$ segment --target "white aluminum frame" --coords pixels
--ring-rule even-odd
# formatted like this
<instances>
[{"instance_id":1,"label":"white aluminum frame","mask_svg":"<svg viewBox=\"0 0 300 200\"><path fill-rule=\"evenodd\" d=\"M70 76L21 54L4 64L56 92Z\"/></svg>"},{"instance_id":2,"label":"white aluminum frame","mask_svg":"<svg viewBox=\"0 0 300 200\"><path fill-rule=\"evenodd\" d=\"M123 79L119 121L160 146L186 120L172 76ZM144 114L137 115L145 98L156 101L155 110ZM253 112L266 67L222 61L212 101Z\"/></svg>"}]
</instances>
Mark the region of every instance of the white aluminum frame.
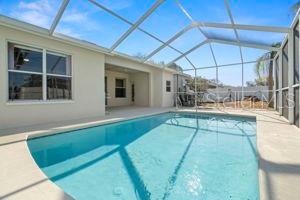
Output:
<instances>
[{"instance_id":1,"label":"white aluminum frame","mask_svg":"<svg viewBox=\"0 0 300 200\"><path fill-rule=\"evenodd\" d=\"M19 42L11 40L7 40L6 43L6 47L8 51L8 44L10 43L19 48L27 49L33 51L37 51L42 53L42 72L35 72L20 70L9 69L9 62L7 58L8 58L9 54L6 54L7 64L7 74L10 72L15 72L20 73L31 74L42 75L42 99L40 100L29 99L27 100L10 100L7 94L6 103L8 105L21 105L38 104L59 103L74 103L74 88L73 71L72 58L73 60L72 54L67 54L59 52L61 51L56 51L52 49L47 49L47 48L34 45L29 46L28 44L23 44ZM47 75L51 76L64 77L71 78L71 99L47 99ZM47 53L51 53L50 54L62 56L69 57L70 61L70 75L65 75L53 74L47 73L46 58ZM8 87L9 86L9 79L7 79L7 85ZM9 88L7 87L6 92L8 94L9 92Z\"/></svg>"},{"instance_id":2,"label":"white aluminum frame","mask_svg":"<svg viewBox=\"0 0 300 200\"><path fill-rule=\"evenodd\" d=\"M219 69L221 67L226 67L230 66L241 65L242 63L242 62L238 62L236 63L232 63L228 64L218 65ZM216 65L212 65L214 66L197 67L196 69L198 70L199 68L199 70L203 69L216 68ZM243 62L244 64L248 64L257 63L257 60L253 61L249 61ZM189 68L191 69L186 69L182 70L185 72L187 71L191 71L195 69L193 68ZM274 59L263 59L265 60L261 60L264 61L271 61Z\"/></svg>"},{"instance_id":3,"label":"white aluminum frame","mask_svg":"<svg viewBox=\"0 0 300 200\"><path fill-rule=\"evenodd\" d=\"M139 25L145 21L165 0L158 0L134 23L133 23L111 10L107 8L97 1L93 0L88 0L89 2L121 20L131 26L109 49L83 41L72 38L72 37L61 34L55 33L55 30L70 0L63 0L61 5L49 30L26 23L1 15L0 16L0 24L28 31L37 33L42 35L47 34L54 39L85 47L108 54L116 55L130 59L139 61L157 67L162 68L166 66L158 66L152 63L147 62L151 57L163 49L169 47L180 54L181 58L187 56L187 54L171 46L170 43L180 37L189 30L196 27L207 39L207 43L217 42L217 43L234 45L239 46L239 45L253 48L264 49L272 51L277 51L276 49L266 45L253 43L252 42L239 44L239 41L229 41L224 39L208 38L206 33L200 28L202 27L225 28L234 30L238 29L242 30L259 31L263 31L279 33L286 33L290 31L290 28L286 27L262 26L252 25L216 23L212 22L198 22L193 20L193 19L186 9L180 4L179 0L175 0L177 4L184 14L192 21L190 25L182 30L171 38L166 42L139 27ZM152 52L146 57L148 59L138 60L131 56L121 53L113 51L136 29L141 31L162 44L160 47ZM191 61L187 59L192 66L196 66Z\"/></svg>"},{"instance_id":4,"label":"white aluminum frame","mask_svg":"<svg viewBox=\"0 0 300 200\"><path fill-rule=\"evenodd\" d=\"M143 14L128 30L114 43L110 49L110 53L111 52L117 48L132 32L150 16L165 0L157 0L151 7L150 9L146 11L147 12Z\"/></svg>"},{"instance_id":5,"label":"white aluminum frame","mask_svg":"<svg viewBox=\"0 0 300 200\"><path fill-rule=\"evenodd\" d=\"M67 7L70 0L63 0L63 1L57 14L55 17L55 18L50 28L49 33L51 36L54 32L54 31L56 28L66 8Z\"/></svg>"},{"instance_id":6,"label":"white aluminum frame","mask_svg":"<svg viewBox=\"0 0 300 200\"><path fill-rule=\"evenodd\" d=\"M41 36L77 46L86 48L109 55L116 55L128 59L146 64L155 67L164 68L173 64L181 58L185 58L193 68L184 70L184 71L195 70L195 78L197 75L197 69L204 69L197 66L196 67L187 55L206 44L209 44L214 61L216 70L216 75L218 78L218 67L228 66L217 62L211 43L217 43L227 45L234 45L239 47L242 70L242 85L244 88L244 74L243 72L244 64L249 62L244 62L243 53L241 47L247 47L272 51L277 51L280 56L282 53L282 49L259 43L253 42L241 41L237 30L258 31L289 34L288 35L292 43L293 35L292 31L296 21L299 20L299 11L293 23L292 28L288 27L264 26L240 24L235 24L228 0L224 0L225 7L231 23L230 24L222 23L195 21L186 9L181 5L180 0L174 0L179 8L191 22L190 24L178 32L166 41L164 41L158 37L147 31L143 30L140 26L157 8L165 2L165 0L156 0L154 4L138 19L134 23L118 14L95 0L88 0L88 2L101 9L122 21L130 25L130 27L121 37L116 40L110 48L106 48L65 35L57 33L55 31L70 1L71 0L63 0L53 21L50 28L48 29L43 28L1 15L0 16L0 25L32 33ZM143 59L138 59L134 57L115 51L120 44L136 30L138 30L161 43L161 44L158 48L151 52ZM171 45L172 42L181 37L189 31L196 28L206 39L185 52L179 50ZM170 48L181 55L174 59L166 65L158 65L147 61L153 57L153 56L167 47ZM235 35L235 40L222 39L221 37L213 38L209 37L202 28L204 27L224 29L230 29L234 31ZM293 64L291 60L289 63L289 75L293 73ZM289 79L289 95L294 87L293 83ZM293 49L289 47L289 60L293 57ZM279 92L280 92L279 105L282 98L282 84L281 86ZM279 77L282 78L282 69L280 68L279 73L280 71ZM282 66L282 55L279 59ZM237 65L237 63L233 63L232 65ZM288 117L293 121L292 117ZM73 97L73 90L72 92L72 99ZM278 80L281 85L282 83Z\"/></svg>"},{"instance_id":7,"label":"white aluminum frame","mask_svg":"<svg viewBox=\"0 0 300 200\"><path fill-rule=\"evenodd\" d=\"M235 29L235 24L231 11L229 3L227 0L224 0L224 3L229 17L231 22L231 24L233 28L235 35L238 45L239 49L240 57L242 65L242 100L244 97L244 62L242 50L241 46L241 42L239 36L239 35L236 28Z\"/></svg>"}]
</instances>

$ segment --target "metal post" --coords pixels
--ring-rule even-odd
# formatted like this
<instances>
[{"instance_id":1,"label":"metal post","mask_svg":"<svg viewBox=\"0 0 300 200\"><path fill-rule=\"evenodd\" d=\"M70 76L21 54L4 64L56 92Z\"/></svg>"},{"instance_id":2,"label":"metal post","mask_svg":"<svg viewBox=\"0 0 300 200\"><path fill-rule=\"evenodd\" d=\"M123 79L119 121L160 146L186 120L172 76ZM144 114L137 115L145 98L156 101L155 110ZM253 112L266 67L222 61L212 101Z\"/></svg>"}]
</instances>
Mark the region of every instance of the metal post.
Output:
<instances>
[{"instance_id":1,"label":"metal post","mask_svg":"<svg viewBox=\"0 0 300 200\"><path fill-rule=\"evenodd\" d=\"M284 114L283 113L283 109L281 108L283 108L282 93L282 77L283 71L282 73L283 66L282 68L283 61L282 63L283 58L282 54L283 55L282 51L284 50L280 49L279 54L279 67L278 65L279 69L279 85L278 83L279 88L278 103L279 103L278 106L278 110L280 115Z\"/></svg>"},{"instance_id":2,"label":"metal post","mask_svg":"<svg viewBox=\"0 0 300 200\"><path fill-rule=\"evenodd\" d=\"M176 87L177 85L176 91L177 91L175 96L176 100L175 99L176 107L177 111L178 109L178 72L176 75L177 80Z\"/></svg>"},{"instance_id":3,"label":"metal post","mask_svg":"<svg viewBox=\"0 0 300 200\"><path fill-rule=\"evenodd\" d=\"M217 101L219 101L219 89L218 84L219 80L218 75L218 66L215 56L214 51L213 51L211 43L209 43L210 50L213 57L213 59L215 64L216 70L216 81L217 85L216 87L217 91L216 89L217 93ZM217 107L219 107L219 105L217 102Z\"/></svg>"},{"instance_id":4,"label":"metal post","mask_svg":"<svg viewBox=\"0 0 300 200\"><path fill-rule=\"evenodd\" d=\"M277 74L276 69L277 71L276 67L277 68L276 56L275 58L272 62L273 72L273 97L274 104L273 106L275 111L276 109L277 102L278 100L276 98L276 90L277 88L276 87L278 79L277 81L276 76L276 72Z\"/></svg>"},{"instance_id":5,"label":"metal post","mask_svg":"<svg viewBox=\"0 0 300 200\"><path fill-rule=\"evenodd\" d=\"M195 107L197 113L197 102L198 98L197 85L197 70L195 69L194 85L195 91Z\"/></svg>"},{"instance_id":6,"label":"metal post","mask_svg":"<svg viewBox=\"0 0 300 200\"><path fill-rule=\"evenodd\" d=\"M237 39L240 54L240 58L242 63L242 101L244 98L244 78L243 74L244 69L243 69L244 67L243 62L244 64L242 50L241 48L239 35L236 28L235 29L235 24L232 13L231 12L230 6L228 0L224 0L225 6L229 17L231 22L232 27L233 25L234 34L235 32L236 41Z\"/></svg>"},{"instance_id":7,"label":"metal post","mask_svg":"<svg viewBox=\"0 0 300 200\"><path fill-rule=\"evenodd\" d=\"M242 101L244 98L244 64L242 61Z\"/></svg>"},{"instance_id":8,"label":"metal post","mask_svg":"<svg viewBox=\"0 0 300 200\"><path fill-rule=\"evenodd\" d=\"M288 35L288 88L289 86L288 93L288 100L289 98L288 105L289 113L288 118L290 124L293 124L294 122L294 98L291 97L294 97L294 90L293 86L294 80L294 33L295 32L291 31L290 32Z\"/></svg>"},{"instance_id":9,"label":"metal post","mask_svg":"<svg viewBox=\"0 0 300 200\"><path fill-rule=\"evenodd\" d=\"M217 87L216 85L217 93L217 108L219 108L219 80L218 69L218 65L216 65L216 77Z\"/></svg>"},{"instance_id":10,"label":"metal post","mask_svg":"<svg viewBox=\"0 0 300 200\"><path fill-rule=\"evenodd\" d=\"M70 0L64 0L61 5L59 10L49 30L49 34L52 35L53 35L54 32L65 10Z\"/></svg>"}]
</instances>

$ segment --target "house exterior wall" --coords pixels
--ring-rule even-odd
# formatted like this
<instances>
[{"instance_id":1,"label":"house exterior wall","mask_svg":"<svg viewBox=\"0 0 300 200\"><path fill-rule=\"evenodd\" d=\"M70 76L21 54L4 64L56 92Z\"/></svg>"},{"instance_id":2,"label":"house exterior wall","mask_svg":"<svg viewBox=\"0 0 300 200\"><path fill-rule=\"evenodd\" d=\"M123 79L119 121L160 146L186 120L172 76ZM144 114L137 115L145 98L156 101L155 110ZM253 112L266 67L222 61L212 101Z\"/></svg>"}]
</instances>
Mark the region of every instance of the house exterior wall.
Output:
<instances>
[{"instance_id":1,"label":"house exterior wall","mask_svg":"<svg viewBox=\"0 0 300 200\"><path fill-rule=\"evenodd\" d=\"M109 107L124 106L128 106L132 105L137 106L149 106L149 73L143 72L136 72L124 73L111 70L105 70L105 75L107 78L107 90L108 94L107 105ZM117 79L125 79L126 81L126 97L124 98L116 98L115 95L115 80ZM135 92L134 103L132 100L132 84L134 84L134 88Z\"/></svg>"},{"instance_id":2,"label":"house exterior wall","mask_svg":"<svg viewBox=\"0 0 300 200\"><path fill-rule=\"evenodd\" d=\"M149 106L154 107L161 107L162 105L162 78L163 78L162 74L164 70L158 68L150 67L148 65L132 61L125 58L123 58L115 56L111 56L107 55L106 57L105 55L105 63L121 67L123 67L148 73L149 88L148 89L149 95L148 93L149 101Z\"/></svg>"},{"instance_id":3,"label":"house exterior wall","mask_svg":"<svg viewBox=\"0 0 300 200\"><path fill-rule=\"evenodd\" d=\"M29 126L27 125L46 123L64 120L76 119L94 116L101 116L105 114L104 89L104 55L95 52L80 48L37 36L24 32L18 31L0 26L0 77L0 129L4 129L14 127ZM72 56L72 84L73 100L71 101L35 102L27 101L23 103L13 103L8 102L8 82L7 45L8 41L19 44L42 48L57 52L61 52Z\"/></svg>"},{"instance_id":4,"label":"house exterior wall","mask_svg":"<svg viewBox=\"0 0 300 200\"><path fill-rule=\"evenodd\" d=\"M162 106L163 94L162 95L163 79L163 74L161 70L156 70L151 74L150 81L153 85L152 90L152 96L153 94L152 101L152 106L157 107L158 107Z\"/></svg>"},{"instance_id":5,"label":"house exterior wall","mask_svg":"<svg viewBox=\"0 0 300 200\"><path fill-rule=\"evenodd\" d=\"M149 75L148 73L138 72L139 73L134 73L130 74L131 85L132 84L134 84L135 94L133 105L140 106L149 106Z\"/></svg>"},{"instance_id":6,"label":"house exterior wall","mask_svg":"<svg viewBox=\"0 0 300 200\"><path fill-rule=\"evenodd\" d=\"M73 45L68 42L64 43L45 36L41 36L28 32L2 26L0 26L0 122L0 130L4 129L41 124L90 117L101 116L105 115L105 93L104 88L105 66L106 63L137 70L145 72L141 74L132 75L132 81L136 82L136 98L135 105L147 106L146 105L158 107L171 105L170 94L165 94L165 81L162 79L167 77L172 81L170 77L172 73L168 72L163 75L165 70L117 56L111 56L79 46ZM35 102L31 101L15 102L8 101L8 50L7 48L8 42L44 49L65 54L71 56L72 68L72 100L54 101L45 101ZM127 105L131 104L131 94L130 87L128 87L128 98L126 101L120 100L119 103L123 105ZM149 84L140 84L145 81ZM113 106L116 102L111 102Z\"/></svg>"},{"instance_id":7,"label":"house exterior wall","mask_svg":"<svg viewBox=\"0 0 300 200\"><path fill-rule=\"evenodd\" d=\"M173 73L172 73L165 71L163 72L162 83L163 87L162 88L162 98L163 96L162 102L162 106L165 107L170 107L174 105L174 80ZM171 83L171 91L169 92L166 91L166 81L170 81Z\"/></svg>"},{"instance_id":8,"label":"house exterior wall","mask_svg":"<svg viewBox=\"0 0 300 200\"><path fill-rule=\"evenodd\" d=\"M107 78L107 90L108 94L107 101L107 105L108 107L123 106L128 106L132 104L131 99L131 87L130 89L131 81L130 76L128 73L124 73L113 71L105 70L105 75ZM124 98L116 98L115 95L115 81L117 78L126 80L126 97Z\"/></svg>"}]
</instances>

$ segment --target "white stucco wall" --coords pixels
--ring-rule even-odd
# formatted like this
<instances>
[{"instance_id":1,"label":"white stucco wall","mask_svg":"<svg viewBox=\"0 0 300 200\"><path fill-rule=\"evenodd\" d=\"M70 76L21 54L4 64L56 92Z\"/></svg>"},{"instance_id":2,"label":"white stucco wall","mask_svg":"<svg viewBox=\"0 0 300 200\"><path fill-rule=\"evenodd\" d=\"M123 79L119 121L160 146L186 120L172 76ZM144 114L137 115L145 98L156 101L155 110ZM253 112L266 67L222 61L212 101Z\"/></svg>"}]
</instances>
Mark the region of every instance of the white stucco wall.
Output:
<instances>
[{"instance_id":1,"label":"white stucco wall","mask_svg":"<svg viewBox=\"0 0 300 200\"><path fill-rule=\"evenodd\" d=\"M107 106L111 107L118 106L128 106L132 104L131 99L131 83L130 78L128 73L124 73L113 71L105 70L105 75L107 78L107 91L108 93ZM115 79L117 79L117 78L126 80L126 97L124 98L116 98L115 95Z\"/></svg>"},{"instance_id":2,"label":"white stucco wall","mask_svg":"<svg viewBox=\"0 0 300 200\"><path fill-rule=\"evenodd\" d=\"M173 73L166 71L165 70L162 74L162 86L163 84L162 91L162 95L163 99L162 100L162 106L165 107L170 107L174 105L174 80ZM170 81L171 83L171 92L167 92L166 89L166 81Z\"/></svg>"},{"instance_id":3,"label":"white stucco wall","mask_svg":"<svg viewBox=\"0 0 300 200\"><path fill-rule=\"evenodd\" d=\"M149 80L149 90L148 88L149 96L148 94L149 100L149 105L152 107L161 107L162 105L162 74L163 70L158 68L150 67L149 65L138 62L135 62L128 59L115 56L107 56L109 55L105 56L105 63L117 66L124 67L148 73L149 77L148 82Z\"/></svg>"},{"instance_id":4,"label":"white stucco wall","mask_svg":"<svg viewBox=\"0 0 300 200\"><path fill-rule=\"evenodd\" d=\"M132 83L134 84L135 90L135 99L133 105L140 106L149 106L149 75L148 73L138 72L139 73L134 73L130 74L131 82Z\"/></svg>"},{"instance_id":5,"label":"white stucco wall","mask_svg":"<svg viewBox=\"0 0 300 200\"><path fill-rule=\"evenodd\" d=\"M61 43L56 41L44 38L27 33L7 28L0 26L0 110L0 129L4 129L14 127L29 126L27 125L46 123L64 120L76 119L95 116L101 116L105 114L104 93L104 55L96 52ZM29 102L21 104L8 103L8 86L7 41L43 48L53 51L61 52L72 55L73 83L73 101L58 102L52 103L43 102L39 103L33 103Z\"/></svg>"},{"instance_id":6,"label":"white stucco wall","mask_svg":"<svg viewBox=\"0 0 300 200\"><path fill-rule=\"evenodd\" d=\"M171 77L171 72L162 73L166 70L161 69L142 63L131 60L123 57L106 55L102 53L60 41L7 27L0 26L0 129L3 129L55 122L59 121L77 119L98 116L103 116L105 113L105 94L104 89L105 63L136 70L143 72L142 74L131 75L132 81L136 82L136 98L135 105L160 107L163 106L172 106L172 93L165 93L165 79L171 80L173 85L173 80ZM7 46L8 41L13 43L35 47L71 55L72 59L72 85L73 101L33 102L29 101L21 103L12 103L8 101L8 79ZM127 100L118 102L118 104L126 105L131 104L131 88L128 87ZM114 90L110 92L114 94ZM130 81L127 85L130 86ZM172 90L174 89L172 84Z\"/></svg>"},{"instance_id":7,"label":"white stucco wall","mask_svg":"<svg viewBox=\"0 0 300 200\"><path fill-rule=\"evenodd\" d=\"M152 74L153 76L151 77L152 79L154 89L153 90L153 106L158 107L162 106L163 95L162 90L163 81L162 80L163 76L162 74L162 70L157 70Z\"/></svg>"}]
</instances>

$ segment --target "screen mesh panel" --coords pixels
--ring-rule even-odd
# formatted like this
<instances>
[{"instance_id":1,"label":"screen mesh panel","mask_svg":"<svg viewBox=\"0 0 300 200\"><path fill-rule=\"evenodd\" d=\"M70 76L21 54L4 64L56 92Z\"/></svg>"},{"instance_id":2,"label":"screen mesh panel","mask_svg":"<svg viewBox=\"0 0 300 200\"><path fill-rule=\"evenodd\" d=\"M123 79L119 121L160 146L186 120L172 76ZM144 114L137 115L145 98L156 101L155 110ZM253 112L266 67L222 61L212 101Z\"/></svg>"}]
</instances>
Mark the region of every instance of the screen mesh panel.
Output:
<instances>
[{"instance_id":1,"label":"screen mesh panel","mask_svg":"<svg viewBox=\"0 0 300 200\"><path fill-rule=\"evenodd\" d=\"M275 107L276 105L275 110L277 110L278 112L279 108L279 93L277 90L276 95L276 103Z\"/></svg>"},{"instance_id":2,"label":"screen mesh panel","mask_svg":"<svg viewBox=\"0 0 300 200\"><path fill-rule=\"evenodd\" d=\"M282 93L282 99L283 105L282 112L283 110L283 115L287 120L288 118L289 113L288 104L288 90L283 90Z\"/></svg>"},{"instance_id":3,"label":"screen mesh panel","mask_svg":"<svg viewBox=\"0 0 300 200\"><path fill-rule=\"evenodd\" d=\"M299 83L299 22L298 22L295 27L294 30L294 82L295 84Z\"/></svg>"},{"instance_id":4,"label":"screen mesh panel","mask_svg":"<svg viewBox=\"0 0 300 200\"><path fill-rule=\"evenodd\" d=\"M299 116L299 87L298 87L294 89L295 102L294 113L294 123L298 128L300 123L299 119L300 121Z\"/></svg>"},{"instance_id":5,"label":"screen mesh panel","mask_svg":"<svg viewBox=\"0 0 300 200\"><path fill-rule=\"evenodd\" d=\"M283 87L288 87L288 43L287 41L283 48L283 52L282 65L282 87L285 88Z\"/></svg>"},{"instance_id":6,"label":"screen mesh panel","mask_svg":"<svg viewBox=\"0 0 300 200\"><path fill-rule=\"evenodd\" d=\"M275 61L275 89L278 89L279 87L279 57L277 57L277 59Z\"/></svg>"}]
</instances>

